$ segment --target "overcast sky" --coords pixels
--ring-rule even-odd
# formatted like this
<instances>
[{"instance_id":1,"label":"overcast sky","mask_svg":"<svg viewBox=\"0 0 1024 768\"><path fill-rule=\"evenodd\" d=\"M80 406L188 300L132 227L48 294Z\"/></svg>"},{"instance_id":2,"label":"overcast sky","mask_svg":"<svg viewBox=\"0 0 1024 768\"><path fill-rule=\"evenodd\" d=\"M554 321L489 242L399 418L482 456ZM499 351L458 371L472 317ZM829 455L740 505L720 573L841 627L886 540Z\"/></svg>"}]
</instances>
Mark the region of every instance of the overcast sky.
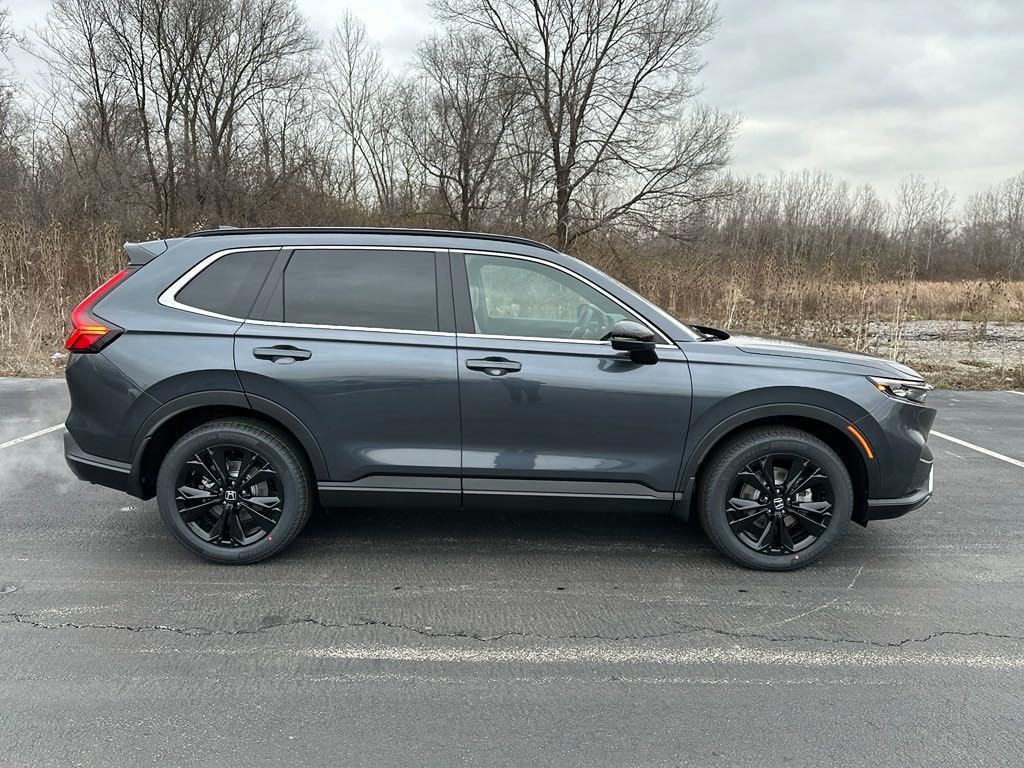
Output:
<instances>
[{"instance_id":1,"label":"overcast sky","mask_svg":"<svg viewBox=\"0 0 1024 768\"><path fill-rule=\"evenodd\" d=\"M870 181L884 195L891 194L898 177L915 172L948 185L960 199L1024 170L1024 0L720 0L721 25L706 51L703 100L722 109L738 111L744 119L734 150L735 172L772 174L782 169L822 168L858 184ZM346 6L360 16L383 48L388 63L398 69L432 25L427 0L297 0L317 31L326 36ZM11 8L15 29L43 21L47 0L0 0ZM32 66L21 54L14 61L21 71Z\"/></svg>"}]
</instances>

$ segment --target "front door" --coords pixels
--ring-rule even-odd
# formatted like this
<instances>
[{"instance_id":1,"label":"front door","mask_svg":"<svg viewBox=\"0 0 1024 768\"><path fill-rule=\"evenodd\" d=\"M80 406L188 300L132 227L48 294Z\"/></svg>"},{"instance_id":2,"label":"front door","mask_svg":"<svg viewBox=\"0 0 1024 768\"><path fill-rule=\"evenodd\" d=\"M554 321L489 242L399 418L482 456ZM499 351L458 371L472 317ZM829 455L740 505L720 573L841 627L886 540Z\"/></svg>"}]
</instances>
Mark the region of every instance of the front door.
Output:
<instances>
[{"instance_id":1,"label":"front door","mask_svg":"<svg viewBox=\"0 0 1024 768\"><path fill-rule=\"evenodd\" d=\"M629 319L650 325L608 294L561 267L523 256L466 253L453 255L458 325L458 363L461 397L463 503L504 501L549 505L585 497L590 503L667 508L674 499L690 409L690 377L685 357L678 348L661 338L655 364L638 363L600 339L618 320Z\"/></svg>"},{"instance_id":2,"label":"front door","mask_svg":"<svg viewBox=\"0 0 1024 768\"><path fill-rule=\"evenodd\" d=\"M247 321L236 334L235 359L243 389L250 398L263 398L289 411L311 431L324 456L330 476L318 484L324 503L354 505L389 501L457 506L460 502L458 381L448 255L427 250L312 247L295 248L273 287L264 290L267 305L260 318Z\"/></svg>"}]
</instances>

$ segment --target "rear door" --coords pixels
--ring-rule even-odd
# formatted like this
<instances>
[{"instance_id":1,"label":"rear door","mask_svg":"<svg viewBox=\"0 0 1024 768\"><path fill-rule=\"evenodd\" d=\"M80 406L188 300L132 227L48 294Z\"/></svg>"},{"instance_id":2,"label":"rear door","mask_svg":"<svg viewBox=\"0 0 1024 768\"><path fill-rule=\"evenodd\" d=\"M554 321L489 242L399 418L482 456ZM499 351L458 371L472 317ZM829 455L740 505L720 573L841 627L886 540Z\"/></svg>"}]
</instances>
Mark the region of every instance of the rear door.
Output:
<instances>
[{"instance_id":1,"label":"rear door","mask_svg":"<svg viewBox=\"0 0 1024 768\"><path fill-rule=\"evenodd\" d=\"M329 479L320 483L321 497L329 504L356 504L391 500L429 502L442 506L459 506L459 408L457 363L448 254L428 249L318 246L296 248L282 254L281 262L257 302L255 315L236 332L235 360L244 391L251 398L263 398L290 412L312 432L328 467Z\"/></svg>"}]
</instances>

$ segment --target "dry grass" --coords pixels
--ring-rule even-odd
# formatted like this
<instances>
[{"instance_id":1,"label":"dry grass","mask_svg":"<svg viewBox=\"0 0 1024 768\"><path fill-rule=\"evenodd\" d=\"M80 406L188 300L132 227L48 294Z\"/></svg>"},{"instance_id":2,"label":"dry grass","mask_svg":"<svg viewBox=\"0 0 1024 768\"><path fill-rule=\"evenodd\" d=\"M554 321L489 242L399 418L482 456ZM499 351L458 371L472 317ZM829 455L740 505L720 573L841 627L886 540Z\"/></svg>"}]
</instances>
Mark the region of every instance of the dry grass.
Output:
<instances>
[{"instance_id":1,"label":"dry grass","mask_svg":"<svg viewBox=\"0 0 1024 768\"><path fill-rule=\"evenodd\" d=\"M15 223L0 222L0 364L0 373L19 375L49 374L63 365L63 345L67 331L66 319L70 309L93 288L123 265L124 257L120 250L121 239L111 227L94 227L79 233L71 233L57 224L41 229Z\"/></svg>"},{"instance_id":2,"label":"dry grass","mask_svg":"<svg viewBox=\"0 0 1024 768\"><path fill-rule=\"evenodd\" d=\"M800 333L811 323L818 334L831 335L834 328L848 331L851 323L861 322L926 319L983 322L1024 322L1024 281L988 280L926 281L911 279L880 279L874 266L866 263L856 275L838 274L829 270L778 264L769 259L759 264L716 265L696 263L659 263L598 257L589 261L620 278L680 318L720 323L727 326L773 333L784 331Z\"/></svg>"},{"instance_id":3,"label":"dry grass","mask_svg":"<svg viewBox=\"0 0 1024 768\"><path fill-rule=\"evenodd\" d=\"M586 260L616 276L682 319L752 333L827 341L917 364L920 347L905 337L917 320L957 320L958 335L966 328L967 346L961 349L953 339L935 338L934 346L940 353L948 347L962 364L946 376L940 363L921 361L923 370L938 370L938 381L963 386L1021 386L1024 381L1024 364L1017 346L1000 347L1000 337L989 333L992 323L1024 323L1024 282L962 280L930 283L909 278L880 280L875 265L866 262L855 275L841 275L828 268L782 263L767 258L757 263L725 264L689 257L660 262L636 254L581 254ZM122 234L110 225L71 230L57 224L42 228L0 221L0 375L47 375L61 371L67 314L77 301L123 264Z\"/></svg>"}]
</instances>

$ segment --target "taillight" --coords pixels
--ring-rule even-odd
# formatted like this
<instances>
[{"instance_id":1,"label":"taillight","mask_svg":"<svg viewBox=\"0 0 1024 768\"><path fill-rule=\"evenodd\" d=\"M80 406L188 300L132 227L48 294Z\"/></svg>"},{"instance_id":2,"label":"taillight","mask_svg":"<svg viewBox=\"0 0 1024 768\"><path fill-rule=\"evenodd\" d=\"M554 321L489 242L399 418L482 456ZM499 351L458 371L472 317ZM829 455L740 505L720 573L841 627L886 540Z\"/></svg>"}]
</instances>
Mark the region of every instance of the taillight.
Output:
<instances>
[{"instance_id":1,"label":"taillight","mask_svg":"<svg viewBox=\"0 0 1024 768\"><path fill-rule=\"evenodd\" d=\"M92 308L115 287L133 273L136 268L129 267L120 271L111 277L94 290L77 306L73 309L70 316L73 329L65 344L66 349L79 353L88 353L97 352L112 341L124 331L120 328L100 319L91 313Z\"/></svg>"}]
</instances>

